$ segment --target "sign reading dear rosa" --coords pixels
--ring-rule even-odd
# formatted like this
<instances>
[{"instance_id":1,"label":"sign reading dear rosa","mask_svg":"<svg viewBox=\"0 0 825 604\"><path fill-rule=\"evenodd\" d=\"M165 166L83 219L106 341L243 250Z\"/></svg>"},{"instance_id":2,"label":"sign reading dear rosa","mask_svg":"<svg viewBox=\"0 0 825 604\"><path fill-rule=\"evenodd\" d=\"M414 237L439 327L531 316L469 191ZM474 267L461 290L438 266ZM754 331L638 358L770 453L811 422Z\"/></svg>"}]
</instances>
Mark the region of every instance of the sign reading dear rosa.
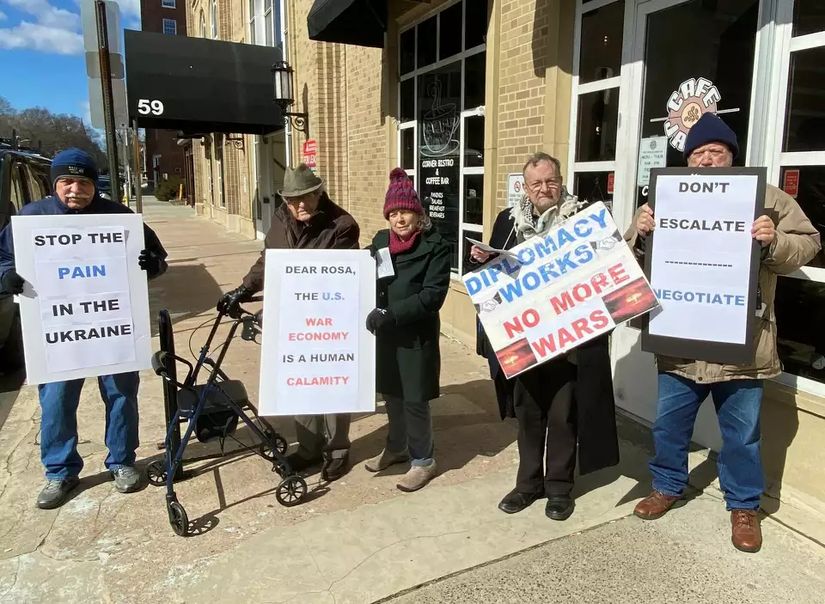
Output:
<instances>
[{"instance_id":1,"label":"sign reading dear rosa","mask_svg":"<svg viewBox=\"0 0 825 604\"><path fill-rule=\"evenodd\" d=\"M464 281L487 335L505 374L509 378L569 351L581 344L614 328L616 324L648 311L658 304L645 277L603 203L598 201L553 228L544 236L531 239L498 256L474 272L465 275Z\"/></svg>"},{"instance_id":2,"label":"sign reading dear rosa","mask_svg":"<svg viewBox=\"0 0 825 604\"><path fill-rule=\"evenodd\" d=\"M366 316L375 304L375 262L367 250L266 250L264 308L259 408L261 415L291 415L373 411L375 400L375 338L365 328Z\"/></svg>"},{"instance_id":3,"label":"sign reading dear rosa","mask_svg":"<svg viewBox=\"0 0 825 604\"><path fill-rule=\"evenodd\" d=\"M147 279L138 264L138 256L144 244L142 219L138 214L106 215L21 216L12 218L16 268L28 284L19 298L28 383L42 383L146 369L150 366L151 347Z\"/></svg>"}]
</instances>

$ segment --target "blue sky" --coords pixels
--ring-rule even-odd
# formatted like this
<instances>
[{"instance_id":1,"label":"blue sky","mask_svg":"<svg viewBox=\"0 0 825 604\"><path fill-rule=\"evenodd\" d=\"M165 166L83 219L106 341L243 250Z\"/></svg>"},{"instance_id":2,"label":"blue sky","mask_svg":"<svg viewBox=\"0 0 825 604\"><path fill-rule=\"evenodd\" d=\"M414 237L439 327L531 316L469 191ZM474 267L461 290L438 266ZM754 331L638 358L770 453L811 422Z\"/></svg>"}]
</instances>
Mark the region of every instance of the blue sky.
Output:
<instances>
[{"instance_id":1,"label":"blue sky","mask_svg":"<svg viewBox=\"0 0 825 604\"><path fill-rule=\"evenodd\" d=\"M88 119L88 92L80 14L80 3L94 0L0 0L0 96L5 97L17 110L40 105L56 113L69 113ZM126 28L139 29L139 0L118 0L121 10L121 25Z\"/></svg>"}]
</instances>

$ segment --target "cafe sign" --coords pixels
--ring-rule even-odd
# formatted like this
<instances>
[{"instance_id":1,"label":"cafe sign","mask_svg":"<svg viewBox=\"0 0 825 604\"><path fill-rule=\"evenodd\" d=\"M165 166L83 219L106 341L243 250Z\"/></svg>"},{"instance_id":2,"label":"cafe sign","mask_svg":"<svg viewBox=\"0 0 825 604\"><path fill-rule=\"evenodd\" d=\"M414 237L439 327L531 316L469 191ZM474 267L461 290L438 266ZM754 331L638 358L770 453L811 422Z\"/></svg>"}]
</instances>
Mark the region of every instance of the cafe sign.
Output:
<instances>
[{"instance_id":1,"label":"cafe sign","mask_svg":"<svg viewBox=\"0 0 825 604\"><path fill-rule=\"evenodd\" d=\"M664 131L671 146L683 153L687 134L694 124L707 112L717 113L717 105L721 98L721 94L713 82L703 77L686 79L670 95L667 102L668 115L664 123Z\"/></svg>"}]
</instances>

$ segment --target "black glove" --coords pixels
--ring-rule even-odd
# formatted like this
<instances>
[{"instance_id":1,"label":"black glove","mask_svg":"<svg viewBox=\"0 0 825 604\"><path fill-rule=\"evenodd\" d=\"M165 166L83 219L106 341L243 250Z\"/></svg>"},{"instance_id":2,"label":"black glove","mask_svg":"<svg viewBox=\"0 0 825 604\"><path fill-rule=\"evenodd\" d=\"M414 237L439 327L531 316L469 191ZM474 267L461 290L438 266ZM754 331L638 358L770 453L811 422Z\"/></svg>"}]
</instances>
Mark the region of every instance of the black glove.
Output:
<instances>
[{"instance_id":1,"label":"black glove","mask_svg":"<svg viewBox=\"0 0 825 604\"><path fill-rule=\"evenodd\" d=\"M23 293L25 281L14 269L10 269L3 274L2 279L2 288L6 293L15 295Z\"/></svg>"},{"instance_id":2,"label":"black glove","mask_svg":"<svg viewBox=\"0 0 825 604\"><path fill-rule=\"evenodd\" d=\"M394 326L396 323L396 319L393 313L389 309L375 308L368 315L366 319L366 328L373 334L389 326Z\"/></svg>"},{"instance_id":3,"label":"black glove","mask_svg":"<svg viewBox=\"0 0 825 604\"><path fill-rule=\"evenodd\" d=\"M218 311L231 316L236 310L240 303L249 301L253 296L254 292L243 285L242 285L222 295L217 304L217 309Z\"/></svg>"},{"instance_id":4,"label":"black glove","mask_svg":"<svg viewBox=\"0 0 825 604\"><path fill-rule=\"evenodd\" d=\"M146 248L139 253L139 265L142 270L146 271L149 279L152 279L160 275L165 269L165 263L162 258Z\"/></svg>"}]
</instances>

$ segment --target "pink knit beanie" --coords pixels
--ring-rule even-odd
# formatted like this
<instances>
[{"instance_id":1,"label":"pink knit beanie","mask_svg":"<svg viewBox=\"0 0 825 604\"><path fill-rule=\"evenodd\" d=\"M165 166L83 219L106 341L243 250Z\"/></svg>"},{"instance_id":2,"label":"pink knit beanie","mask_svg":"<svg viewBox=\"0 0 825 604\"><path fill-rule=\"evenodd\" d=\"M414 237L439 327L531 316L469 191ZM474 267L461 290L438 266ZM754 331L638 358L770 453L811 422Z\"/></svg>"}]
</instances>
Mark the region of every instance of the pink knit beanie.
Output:
<instances>
[{"instance_id":1,"label":"pink knit beanie","mask_svg":"<svg viewBox=\"0 0 825 604\"><path fill-rule=\"evenodd\" d=\"M400 168L394 168L390 174L390 184L386 194L384 209L383 211L385 219L388 219L390 213L396 210L408 210L423 215L424 211L411 181L404 170Z\"/></svg>"}]
</instances>

